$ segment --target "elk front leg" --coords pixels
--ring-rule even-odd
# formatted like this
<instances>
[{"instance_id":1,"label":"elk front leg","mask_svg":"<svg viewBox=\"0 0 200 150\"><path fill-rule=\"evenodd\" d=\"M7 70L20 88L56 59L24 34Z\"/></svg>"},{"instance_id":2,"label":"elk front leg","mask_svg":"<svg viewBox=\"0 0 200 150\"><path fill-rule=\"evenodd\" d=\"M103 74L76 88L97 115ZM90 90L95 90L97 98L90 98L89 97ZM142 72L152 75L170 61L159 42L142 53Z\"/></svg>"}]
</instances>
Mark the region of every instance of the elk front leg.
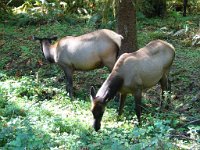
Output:
<instances>
[{"instance_id":1,"label":"elk front leg","mask_svg":"<svg viewBox=\"0 0 200 150\"><path fill-rule=\"evenodd\" d=\"M66 67L62 67L64 71L66 80L66 90L69 94L69 96L72 100L73 96L73 81L72 77L73 73L73 70Z\"/></svg>"},{"instance_id":2,"label":"elk front leg","mask_svg":"<svg viewBox=\"0 0 200 150\"><path fill-rule=\"evenodd\" d=\"M120 94L120 102L118 114L119 116L122 115L123 110L125 102L126 96L126 94Z\"/></svg>"}]
</instances>

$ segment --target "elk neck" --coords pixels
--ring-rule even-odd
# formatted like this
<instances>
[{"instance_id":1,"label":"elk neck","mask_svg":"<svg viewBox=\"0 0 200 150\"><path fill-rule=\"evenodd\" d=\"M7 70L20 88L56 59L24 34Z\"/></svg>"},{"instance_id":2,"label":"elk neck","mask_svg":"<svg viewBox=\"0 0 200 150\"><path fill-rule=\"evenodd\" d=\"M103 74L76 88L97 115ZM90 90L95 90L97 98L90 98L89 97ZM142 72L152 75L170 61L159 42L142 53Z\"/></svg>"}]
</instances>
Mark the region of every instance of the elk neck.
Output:
<instances>
[{"instance_id":1,"label":"elk neck","mask_svg":"<svg viewBox=\"0 0 200 150\"><path fill-rule=\"evenodd\" d=\"M106 81L103 84L97 93L96 97L97 96L98 98L98 96L102 98L103 101L111 100L113 97L114 99L114 97L121 88L123 84L123 78L122 78L119 76L110 74Z\"/></svg>"},{"instance_id":2,"label":"elk neck","mask_svg":"<svg viewBox=\"0 0 200 150\"><path fill-rule=\"evenodd\" d=\"M42 41L41 43L43 52L46 59L51 63L55 63L55 58L54 60L55 56L55 47L51 45L49 41Z\"/></svg>"}]
</instances>

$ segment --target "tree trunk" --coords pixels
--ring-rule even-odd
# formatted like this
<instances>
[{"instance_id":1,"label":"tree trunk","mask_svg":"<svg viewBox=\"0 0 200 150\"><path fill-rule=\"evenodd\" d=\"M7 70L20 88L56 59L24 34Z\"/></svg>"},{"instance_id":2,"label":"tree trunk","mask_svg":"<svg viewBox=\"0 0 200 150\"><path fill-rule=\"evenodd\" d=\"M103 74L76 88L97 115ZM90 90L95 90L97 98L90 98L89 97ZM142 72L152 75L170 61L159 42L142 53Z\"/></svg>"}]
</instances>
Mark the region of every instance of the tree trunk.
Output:
<instances>
[{"instance_id":1,"label":"tree trunk","mask_svg":"<svg viewBox=\"0 0 200 150\"><path fill-rule=\"evenodd\" d=\"M154 1L154 3L155 15L160 17L164 17L166 14L166 0L158 0Z\"/></svg>"},{"instance_id":2,"label":"tree trunk","mask_svg":"<svg viewBox=\"0 0 200 150\"><path fill-rule=\"evenodd\" d=\"M156 16L160 17L164 17L166 14L166 8L167 10L166 4L166 0L142 0L144 1L140 1L140 5L142 5L143 9L142 7L142 12L145 16L150 18L151 17L156 17Z\"/></svg>"},{"instance_id":3,"label":"tree trunk","mask_svg":"<svg viewBox=\"0 0 200 150\"><path fill-rule=\"evenodd\" d=\"M137 50L137 42L136 25L136 0L120 0L118 1L117 16L117 32L123 36L124 38L122 41L122 45L119 54L120 55L126 52L132 52Z\"/></svg>"},{"instance_id":4,"label":"tree trunk","mask_svg":"<svg viewBox=\"0 0 200 150\"><path fill-rule=\"evenodd\" d=\"M183 16L186 16L186 12L187 4L187 0L183 0L183 9L184 7L183 12Z\"/></svg>"}]
</instances>

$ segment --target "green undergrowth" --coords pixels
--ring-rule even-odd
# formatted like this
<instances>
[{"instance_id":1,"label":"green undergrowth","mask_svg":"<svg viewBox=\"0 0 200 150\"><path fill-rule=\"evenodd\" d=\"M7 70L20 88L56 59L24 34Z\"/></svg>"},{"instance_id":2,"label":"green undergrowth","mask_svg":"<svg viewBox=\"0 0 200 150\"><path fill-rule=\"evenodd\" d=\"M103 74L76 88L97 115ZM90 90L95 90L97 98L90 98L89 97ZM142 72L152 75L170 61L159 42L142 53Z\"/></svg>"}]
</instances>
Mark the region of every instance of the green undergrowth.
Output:
<instances>
[{"instance_id":1,"label":"green undergrowth","mask_svg":"<svg viewBox=\"0 0 200 150\"><path fill-rule=\"evenodd\" d=\"M32 35L44 37L57 34L60 38L67 35L78 35L95 30L95 27L82 22L73 25L66 23L61 23L57 22L46 25L30 26L23 27L7 24L0 24L1 29L0 50L1 54L0 67L0 149L6 150L31 149L50 149L55 150L59 149L86 150L121 150L128 149L132 150L171 149L199 149L200 141L199 110L200 104L197 95L200 89L200 47L190 47L192 35L198 30L198 26L194 17L176 19L175 25L173 28L174 18L166 18L166 20L154 19L142 21L138 19L138 46L142 47L150 41L157 39L163 39L173 44L176 50L176 57L171 70L170 77L172 88L172 93L165 94L171 98L172 103L169 109L159 109L160 91L159 86L155 86L146 92L143 97L143 103L142 126L138 126L134 108L134 100L132 96L128 96L122 117L117 117L118 101L111 100L107 107L102 122L102 126L100 132L95 132L92 127L93 119L90 109L89 88L94 85L97 90L108 76L108 69L105 68L87 72L75 72L73 79L74 79L75 100L71 100L65 90L65 81L63 72L57 65L49 64L44 58L40 47L40 43L30 39ZM175 37L167 33L183 28L187 20L189 24L190 29L187 35ZM166 27L163 32L163 27Z\"/></svg>"},{"instance_id":2,"label":"green undergrowth","mask_svg":"<svg viewBox=\"0 0 200 150\"><path fill-rule=\"evenodd\" d=\"M42 83L37 81L32 77L23 77L19 79L11 79L0 82L0 86L1 104L0 109L1 119L0 146L6 149L25 149L23 148L32 149L61 149L59 148L72 149L86 148L93 149L114 149L118 148L121 149L128 148L132 149L136 148L155 147L159 146L159 142L164 147L174 147L174 145L168 143L170 138L168 133L174 129L170 127L171 121L169 120L163 121L158 118L153 122L151 122L152 115L149 114L149 118L146 120L144 125L139 129L132 121L137 119L130 116L123 117L117 121L116 110L111 104L105 114L105 118L103 120L102 130L98 133L93 130L91 126L92 124L92 116L90 110L90 101L87 99L78 99L71 101L66 95L65 91L52 87L47 87ZM150 136L147 140L144 136ZM117 105L115 101L111 103ZM150 141L152 145L148 145ZM158 135L153 135L157 132Z\"/></svg>"}]
</instances>

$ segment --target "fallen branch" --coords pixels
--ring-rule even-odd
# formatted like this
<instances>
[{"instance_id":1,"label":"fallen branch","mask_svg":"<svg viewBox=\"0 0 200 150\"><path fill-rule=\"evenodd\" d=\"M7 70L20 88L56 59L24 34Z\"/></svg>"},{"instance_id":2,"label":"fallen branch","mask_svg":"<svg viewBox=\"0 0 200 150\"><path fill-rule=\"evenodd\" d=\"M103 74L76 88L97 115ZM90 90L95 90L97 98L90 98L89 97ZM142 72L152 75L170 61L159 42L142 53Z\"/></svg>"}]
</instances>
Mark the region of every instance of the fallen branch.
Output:
<instances>
[{"instance_id":1,"label":"fallen branch","mask_svg":"<svg viewBox=\"0 0 200 150\"><path fill-rule=\"evenodd\" d=\"M199 123L200 125L200 119L196 119L196 120L191 121L182 127L185 127L191 124L194 124Z\"/></svg>"},{"instance_id":2,"label":"fallen branch","mask_svg":"<svg viewBox=\"0 0 200 150\"><path fill-rule=\"evenodd\" d=\"M184 135L169 135L169 137L175 137L183 139L190 140L197 142L197 140L193 138L188 137Z\"/></svg>"}]
</instances>

